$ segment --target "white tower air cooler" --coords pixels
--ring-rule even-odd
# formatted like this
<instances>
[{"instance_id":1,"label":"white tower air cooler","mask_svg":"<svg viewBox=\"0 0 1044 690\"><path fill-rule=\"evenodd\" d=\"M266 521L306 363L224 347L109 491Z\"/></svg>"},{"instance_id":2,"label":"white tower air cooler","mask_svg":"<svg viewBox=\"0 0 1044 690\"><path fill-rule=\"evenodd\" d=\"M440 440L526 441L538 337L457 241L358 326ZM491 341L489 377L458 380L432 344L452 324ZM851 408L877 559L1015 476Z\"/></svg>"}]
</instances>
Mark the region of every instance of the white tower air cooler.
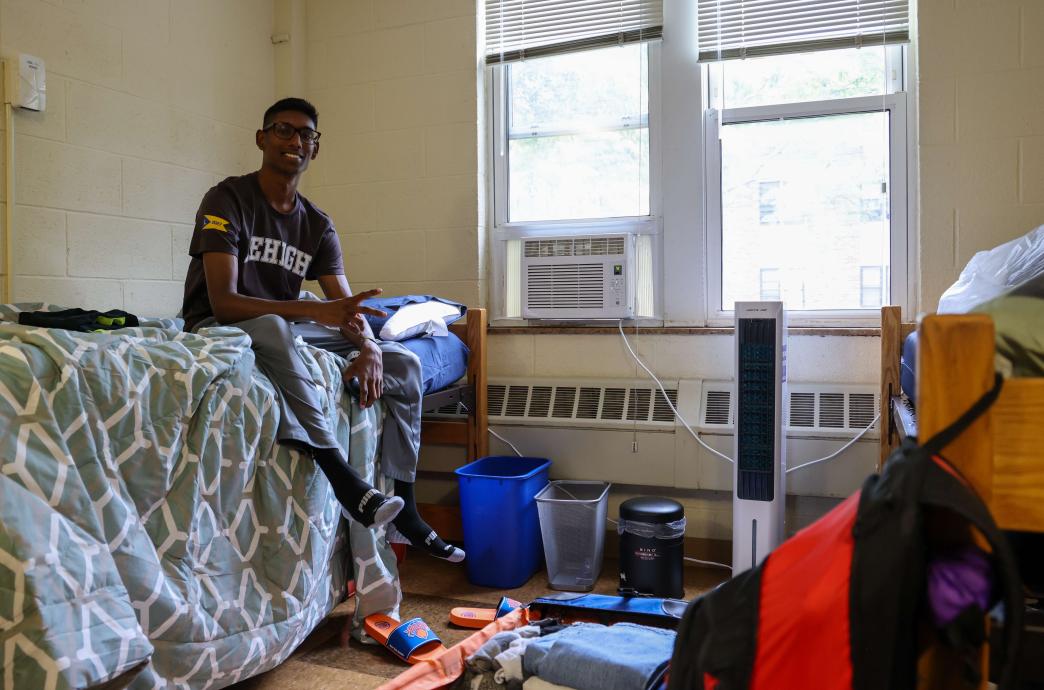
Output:
<instances>
[{"instance_id":1,"label":"white tower air cooler","mask_svg":"<svg viewBox=\"0 0 1044 690\"><path fill-rule=\"evenodd\" d=\"M785 438L783 432L786 399L786 324L782 301L768 302L736 302L735 307L735 374L736 399L733 500L733 576L758 565L783 539L785 507Z\"/></svg>"}]
</instances>

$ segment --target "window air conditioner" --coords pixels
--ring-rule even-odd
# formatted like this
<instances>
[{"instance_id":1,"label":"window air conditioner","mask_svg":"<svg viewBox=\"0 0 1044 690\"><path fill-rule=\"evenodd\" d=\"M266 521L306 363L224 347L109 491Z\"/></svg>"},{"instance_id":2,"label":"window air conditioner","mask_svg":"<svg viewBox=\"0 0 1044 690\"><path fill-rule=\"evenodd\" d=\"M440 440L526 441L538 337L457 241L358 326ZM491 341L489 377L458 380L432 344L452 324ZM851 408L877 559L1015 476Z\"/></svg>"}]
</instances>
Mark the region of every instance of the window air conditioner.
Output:
<instances>
[{"instance_id":1,"label":"window air conditioner","mask_svg":"<svg viewBox=\"0 0 1044 690\"><path fill-rule=\"evenodd\" d=\"M523 275L522 317L532 319L633 319L635 312L635 235L604 235L530 238L523 241L522 271Z\"/></svg>"}]
</instances>

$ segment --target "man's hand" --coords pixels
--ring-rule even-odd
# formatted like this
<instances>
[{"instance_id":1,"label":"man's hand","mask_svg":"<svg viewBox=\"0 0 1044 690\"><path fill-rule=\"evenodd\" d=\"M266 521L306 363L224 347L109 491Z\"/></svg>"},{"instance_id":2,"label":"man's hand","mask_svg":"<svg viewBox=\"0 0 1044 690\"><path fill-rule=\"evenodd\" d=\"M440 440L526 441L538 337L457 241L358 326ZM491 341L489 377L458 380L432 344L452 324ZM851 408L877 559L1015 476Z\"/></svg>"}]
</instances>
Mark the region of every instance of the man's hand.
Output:
<instances>
[{"instance_id":1,"label":"man's hand","mask_svg":"<svg viewBox=\"0 0 1044 690\"><path fill-rule=\"evenodd\" d=\"M343 378L347 381L354 377L358 379L359 387L359 403L362 408L367 408L383 395L383 365L381 349L371 341L365 341L358 356L349 365L343 373Z\"/></svg>"},{"instance_id":2,"label":"man's hand","mask_svg":"<svg viewBox=\"0 0 1044 690\"><path fill-rule=\"evenodd\" d=\"M343 335L350 340L354 341L358 336L362 336L366 334L365 327L365 318L360 314L355 314L345 323L340 326L340 330Z\"/></svg>"},{"instance_id":3,"label":"man's hand","mask_svg":"<svg viewBox=\"0 0 1044 690\"><path fill-rule=\"evenodd\" d=\"M381 317L385 316L386 312L362 305L361 301L380 295L382 290L378 288L361 292L353 296L314 303L314 320L322 324L339 328L348 324L356 317L365 314Z\"/></svg>"}]
</instances>

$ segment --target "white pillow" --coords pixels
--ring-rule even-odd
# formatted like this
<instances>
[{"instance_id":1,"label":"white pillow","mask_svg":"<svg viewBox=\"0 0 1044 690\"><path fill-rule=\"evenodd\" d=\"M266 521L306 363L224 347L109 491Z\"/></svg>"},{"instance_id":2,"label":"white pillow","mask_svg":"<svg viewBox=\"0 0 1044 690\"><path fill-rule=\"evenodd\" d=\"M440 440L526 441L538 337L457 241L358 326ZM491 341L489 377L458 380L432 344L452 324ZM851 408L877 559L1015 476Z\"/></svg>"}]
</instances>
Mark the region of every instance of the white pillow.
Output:
<instances>
[{"instance_id":1,"label":"white pillow","mask_svg":"<svg viewBox=\"0 0 1044 690\"><path fill-rule=\"evenodd\" d=\"M398 309L386 322L379 333L379 337L384 340L399 341L419 335L436 336L446 336L448 332L445 319L451 316L460 316L460 311L458 307L433 300L428 302L407 304Z\"/></svg>"}]
</instances>

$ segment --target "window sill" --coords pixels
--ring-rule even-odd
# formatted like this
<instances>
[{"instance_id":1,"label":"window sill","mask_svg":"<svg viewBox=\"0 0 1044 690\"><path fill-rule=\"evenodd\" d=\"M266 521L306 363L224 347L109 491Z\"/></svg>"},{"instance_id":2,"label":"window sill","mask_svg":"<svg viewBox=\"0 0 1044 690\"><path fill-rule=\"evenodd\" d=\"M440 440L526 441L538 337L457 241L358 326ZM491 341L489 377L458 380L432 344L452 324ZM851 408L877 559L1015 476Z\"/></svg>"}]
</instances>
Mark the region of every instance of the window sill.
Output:
<instances>
[{"instance_id":1,"label":"window sill","mask_svg":"<svg viewBox=\"0 0 1044 690\"><path fill-rule=\"evenodd\" d=\"M540 326L492 326L488 328L489 335L620 335L616 326L558 326L538 325ZM629 335L667 335L678 336L725 335L732 336L734 329L730 327L641 327L624 326L624 332ZM789 327L788 336L855 337L880 337L880 327Z\"/></svg>"}]
</instances>

